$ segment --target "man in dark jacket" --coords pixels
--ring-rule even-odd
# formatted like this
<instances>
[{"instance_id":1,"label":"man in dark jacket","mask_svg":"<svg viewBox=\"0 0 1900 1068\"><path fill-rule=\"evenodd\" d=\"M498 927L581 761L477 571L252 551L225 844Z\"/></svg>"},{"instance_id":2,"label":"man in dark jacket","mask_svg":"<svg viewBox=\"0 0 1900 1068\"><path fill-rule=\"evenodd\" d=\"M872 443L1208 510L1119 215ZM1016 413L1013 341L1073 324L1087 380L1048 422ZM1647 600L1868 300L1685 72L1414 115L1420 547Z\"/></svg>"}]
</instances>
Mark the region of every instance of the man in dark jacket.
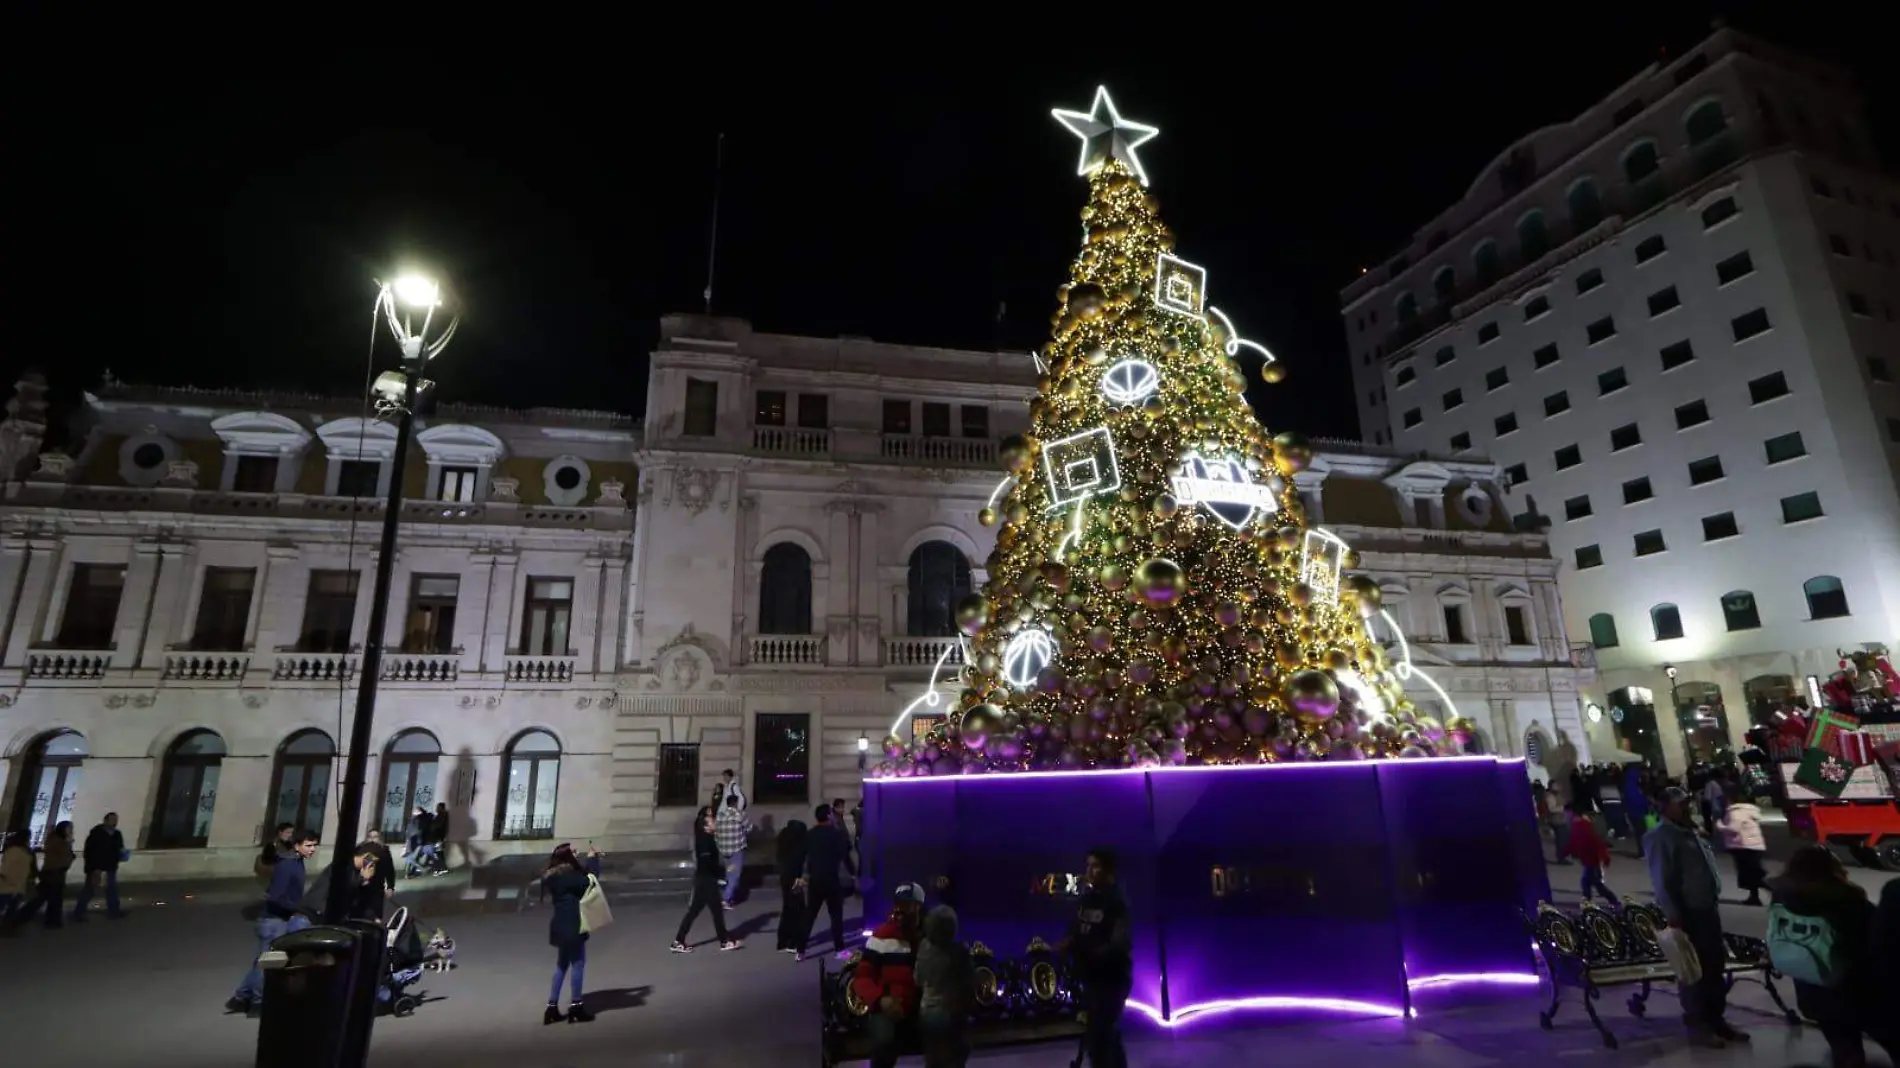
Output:
<instances>
[{"instance_id":1,"label":"man in dark jacket","mask_svg":"<svg viewBox=\"0 0 1900 1068\"><path fill-rule=\"evenodd\" d=\"M1791 856L1782 875L1769 881L1774 906L1804 919L1825 920L1832 934L1833 958L1825 962L1836 981L1824 986L1794 978L1797 1005L1803 1014L1817 1023L1837 1065L1866 1065L1863 1032L1887 1049L1890 1060L1900 1053L1900 1030L1891 1022L1891 991L1883 988L1871 950L1875 945L1875 908L1864 890L1849 879L1839 860L1823 845L1807 845ZM1771 928L1778 919L1771 914Z\"/></svg>"},{"instance_id":2,"label":"man in dark jacket","mask_svg":"<svg viewBox=\"0 0 1900 1068\"><path fill-rule=\"evenodd\" d=\"M366 833L364 845L373 848L375 855L377 877L387 890L386 896L393 895L396 888L397 878L395 865L391 851L384 842L381 830L373 826Z\"/></svg>"},{"instance_id":3,"label":"man in dark jacket","mask_svg":"<svg viewBox=\"0 0 1900 1068\"><path fill-rule=\"evenodd\" d=\"M692 925L702 910L710 909L721 952L742 948L742 942L730 936L724 924L721 892L725 879L725 870L714 833L714 819L709 812L700 818L694 837L695 875L691 901L670 948L674 953L691 953L693 948L686 941Z\"/></svg>"},{"instance_id":4,"label":"man in dark jacket","mask_svg":"<svg viewBox=\"0 0 1900 1068\"><path fill-rule=\"evenodd\" d=\"M1076 976L1082 986L1079 1008L1088 1014L1083 1044L1092 1068L1126 1068L1127 1061L1119 1026L1132 985L1132 940L1130 911L1116 878L1116 854L1108 848L1096 848L1086 858L1086 884L1078 900L1076 917L1061 947L1072 956Z\"/></svg>"},{"instance_id":5,"label":"man in dark jacket","mask_svg":"<svg viewBox=\"0 0 1900 1068\"><path fill-rule=\"evenodd\" d=\"M357 846L345 875L349 882L343 919L381 922L383 916L383 906L389 892L381 865L380 853L384 852L380 842L364 841ZM297 905L297 914L310 924L322 922L327 908L330 889L339 869L337 863L331 863L311 882Z\"/></svg>"},{"instance_id":6,"label":"man in dark jacket","mask_svg":"<svg viewBox=\"0 0 1900 1068\"><path fill-rule=\"evenodd\" d=\"M119 818L116 812L111 812L88 833L83 850L84 882L76 898L72 919L76 922L85 922L87 909L96 887L104 886L108 916L115 919L123 917L116 881L117 869L127 854L122 833L118 830Z\"/></svg>"},{"instance_id":7,"label":"man in dark jacket","mask_svg":"<svg viewBox=\"0 0 1900 1068\"><path fill-rule=\"evenodd\" d=\"M845 952L844 902L849 889L841 870L855 880L858 871L851 857L851 842L837 824L837 820L830 806L820 805L815 810L816 825L808 835L802 871L795 873L807 892L808 916L814 921L821 902L829 914L834 952Z\"/></svg>"},{"instance_id":8,"label":"man in dark jacket","mask_svg":"<svg viewBox=\"0 0 1900 1068\"><path fill-rule=\"evenodd\" d=\"M1699 959L1702 975L1696 983L1680 985L1680 998L1691 1045L1721 1049L1729 1042L1748 1042L1748 1037L1725 1020L1726 996L1724 973L1727 957L1718 906L1721 884L1710 844L1692 826L1692 797L1678 786L1664 791L1659 823L1645 838L1645 851L1657 906L1662 910L1669 926L1685 932Z\"/></svg>"},{"instance_id":9,"label":"man in dark jacket","mask_svg":"<svg viewBox=\"0 0 1900 1068\"><path fill-rule=\"evenodd\" d=\"M278 936L310 926L310 919L302 911L305 894L305 864L317 852L318 836L314 831L301 830L292 835L292 850L281 855L272 868L271 879L255 929L259 943L250 967L226 1006L227 1011L254 1015L261 1011L262 993L262 974L256 962Z\"/></svg>"}]
</instances>

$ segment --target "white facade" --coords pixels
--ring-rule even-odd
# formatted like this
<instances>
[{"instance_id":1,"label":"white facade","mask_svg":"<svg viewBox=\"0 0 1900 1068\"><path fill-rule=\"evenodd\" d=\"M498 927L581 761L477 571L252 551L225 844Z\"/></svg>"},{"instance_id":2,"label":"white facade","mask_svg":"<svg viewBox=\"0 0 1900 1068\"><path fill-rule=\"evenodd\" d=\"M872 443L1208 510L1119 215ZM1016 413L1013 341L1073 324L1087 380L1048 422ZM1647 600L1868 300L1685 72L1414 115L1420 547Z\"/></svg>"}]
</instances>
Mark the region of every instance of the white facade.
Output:
<instances>
[{"instance_id":1,"label":"white facade","mask_svg":"<svg viewBox=\"0 0 1900 1068\"><path fill-rule=\"evenodd\" d=\"M392 597L388 656L374 725L368 816L400 813L423 786L448 805L473 856L546 849L549 837L622 849L676 846L723 769L735 770L761 816L778 823L828 799L860 795L860 738L873 751L955 641L949 615L961 588L982 584L993 538L975 519L998 482L997 441L1024 428L1036 376L1029 357L762 334L737 320L668 317L652 365L644 434L628 417L576 412L438 412L417 436ZM359 571L366 591L381 503L337 494L387 487L386 461L394 436L295 399L116 389L90 405L96 421L78 457L47 453L0 505L0 609L10 621L0 668L1 801L9 826L45 820L53 807L83 829L114 809L136 850L129 875L247 871L253 846L313 773L325 783L324 833L335 835L334 791L350 716L370 601L360 592L326 614L315 572ZM1313 516L1354 544L1412 638L1412 655L1456 700L1452 711L1419 679L1411 692L1420 705L1473 718L1485 749L1560 761L1589 752L1577 696L1593 675L1574 666L1545 539L1509 528L1494 465L1480 459L1424 463L1346 443L1327 443L1299 482ZM537 582L569 582L558 636ZM248 570L260 594L236 609L220 589ZM99 601L95 567L123 569L116 602ZM15 417L0 438L38 445L31 419ZM199 802L168 830L167 798Z\"/></svg>"},{"instance_id":2,"label":"white facade","mask_svg":"<svg viewBox=\"0 0 1900 1068\"><path fill-rule=\"evenodd\" d=\"M1640 74L1581 117L1531 134L1488 167L1462 201L1423 228L1403 254L1349 286L1342 296L1364 435L1410 454L1491 456L1505 471L1512 511L1547 534L1560 561L1569 632L1596 644L1601 683L1586 699L1616 713L1594 727L1600 741L1660 756L1676 770L1723 735L1739 743L1750 708L1831 672L1840 650L1900 640L1900 185L1873 170L1860 104L1840 72L1722 30L1688 55ZM1633 734L1644 723L1661 746ZM1679 704L1688 734L1667 712Z\"/></svg>"}]
</instances>

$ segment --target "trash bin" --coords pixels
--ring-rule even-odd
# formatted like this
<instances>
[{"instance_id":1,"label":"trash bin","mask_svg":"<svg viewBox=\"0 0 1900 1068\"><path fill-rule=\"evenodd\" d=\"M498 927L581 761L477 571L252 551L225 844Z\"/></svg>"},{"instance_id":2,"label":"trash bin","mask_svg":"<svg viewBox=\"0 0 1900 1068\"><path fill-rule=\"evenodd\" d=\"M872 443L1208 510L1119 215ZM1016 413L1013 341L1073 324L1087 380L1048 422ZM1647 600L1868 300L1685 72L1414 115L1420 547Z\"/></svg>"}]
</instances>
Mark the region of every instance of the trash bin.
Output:
<instances>
[{"instance_id":1,"label":"trash bin","mask_svg":"<svg viewBox=\"0 0 1900 1068\"><path fill-rule=\"evenodd\" d=\"M378 983L383 972L386 943L384 928L374 923L352 921L344 925L310 927L278 937L258 961L264 977L263 1006L255 1065L259 1068L360 1068L366 1061Z\"/></svg>"}]
</instances>

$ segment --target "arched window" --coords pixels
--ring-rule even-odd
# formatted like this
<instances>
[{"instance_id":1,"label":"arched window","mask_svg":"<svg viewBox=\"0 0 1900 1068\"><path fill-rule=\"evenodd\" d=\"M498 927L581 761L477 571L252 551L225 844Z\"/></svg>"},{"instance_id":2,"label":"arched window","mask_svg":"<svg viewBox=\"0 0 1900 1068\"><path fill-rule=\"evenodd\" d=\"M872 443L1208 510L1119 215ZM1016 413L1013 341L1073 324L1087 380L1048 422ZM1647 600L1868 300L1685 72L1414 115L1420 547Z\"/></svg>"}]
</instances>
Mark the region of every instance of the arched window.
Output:
<instances>
[{"instance_id":1,"label":"arched window","mask_svg":"<svg viewBox=\"0 0 1900 1068\"><path fill-rule=\"evenodd\" d=\"M1822 575L1812 578L1803 584L1803 588L1811 618L1815 620L1845 617L1851 614L1843 585L1838 577Z\"/></svg>"},{"instance_id":2,"label":"arched window","mask_svg":"<svg viewBox=\"0 0 1900 1068\"><path fill-rule=\"evenodd\" d=\"M1613 616L1607 613L1599 613L1589 617L1588 626L1593 646L1599 649L1615 648L1619 644L1616 627Z\"/></svg>"},{"instance_id":3,"label":"arched window","mask_svg":"<svg viewBox=\"0 0 1900 1068\"><path fill-rule=\"evenodd\" d=\"M1660 171L1660 159L1658 149L1653 141L1643 141L1629 149L1623 157L1622 163L1626 180L1633 185L1640 184Z\"/></svg>"},{"instance_id":4,"label":"arched window","mask_svg":"<svg viewBox=\"0 0 1900 1068\"><path fill-rule=\"evenodd\" d=\"M1582 233L1602 222L1603 212L1601 200L1594 180L1585 177L1573 184L1567 193L1567 204L1571 225L1575 233Z\"/></svg>"},{"instance_id":5,"label":"arched window","mask_svg":"<svg viewBox=\"0 0 1900 1068\"><path fill-rule=\"evenodd\" d=\"M167 750L163 761L157 811L149 841L152 848L203 847L207 841L215 804L222 759L227 752L221 737L210 730L191 730L178 737Z\"/></svg>"},{"instance_id":6,"label":"arched window","mask_svg":"<svg viewBox=\"0 0 1900 1068\"><path fill-rule=\"evenodd\" d=\"M1400 324L1405 325L1415 322L1418 316L1417 300L1412 293L1408 291L1400 296L1397 302L1397 316Z\"/></svg>"},{"instance_id":7,"label":"arched window","mask_svg":"<svg viewBox=\"0 0 1900 1068\"><path fill-rule=\"evenodd\" d=\"M1751 591L1737 590L1724 594L1721 599L1726 629L1730 632L1756 629L1762 626L1756 601Z\"/></svg>"},{"instance_id":8,"label":"arched window","mask_svg":"<svg viewBox=\"0 0 1900 1068\"><path fill-rule=\"evenodd\" d=\"M437 799L437 777L441 750L438 740L427 731L417 729L403 732L394 738L385 752L383 763L383 782L380 826L385 835L401 837L411 812L417 805L433 811Z\"/></svg>"},{"instance_id":9,"label":"arched window","mask_svg":"<svg viewBox=\"0 0 1900 1068\"><path fill-rule=\"evenodd\" d=\"M1640 756L1652 767L1661 768L1665 765L1652 690L1642 687L1625 687L1609 693L1610 715L1614 733L1622 749Z\"/></svg>"},{"instance_id":10,"label":"arched window","mask_svg":"<svg viewBox=\"0 0 1900 1068\"><path fill-rule=\"evenodd\" d=\"M1542 211L1531 211L1519 220L1517 229L1521 256L1524 262L1531 263L1544 255L1550 250L1550 239L1544 215Z\"/></svg>"},{"instance_id":11,"label":"arched window","mask_svg":"<svg viewBox=\"0 0 1900 1068\"><path fill-rule=\"evenodd\" d=\"M1502 260L1496 242L1488 239L1479 244L1474 251L1473 256L1474 271L1480 284L1487 285L1495 282L1502 276L1503 270Z\"/></svg>"},{"instance_id":12,"label":"arched window","mask_svg":"<svg viewBox=\"0 0 1900 1068\"><path fill-rule=\"evenodd\" d=\"M1453 297L1456 286L1455 272L1453 268L1446 266L1437 270L1433 276L1433 289L1436 300L1441 305L1450 303Z\"/></svg>"},{"instance_id":13,"label":"arched window","mask_svg":"<svg viewBox=\"0 0 1900 1068\"><path fill-rule=\"evenodd\" d=\"M269 822L271 827L290 822L298 828L321 832L336 749L333 740L323 731L311 729L292 734L277 751L273 773Z\"/></svg>"},{"instance_id":14,"label":"arched window","mask_svg":"<svg viewBox=\"0 0 1900 1068\"><path fill-rule=\"evenodd\" d=\"M1727 131L1728 126L1720 101L1709 100L1696 107L1685 119L1684 126L1689 145L1694 148L1719 137Z\"/></svg>"},{"instance_id":15,"label":"arched window","mask_svg":"<svg viewBox=\"0 0 1900 1068\"><path fill-rule=\"evenodd\" d=\"M930 541L919 546L910 556L908 574L908 634L912 636L950 636L957 633L953 610L958 601L971 592L970 565L957 547L944 541Z\"/></svg>"},{"instance_id":16,"label":"arched window","mask_svg":"<svg viewBox=\"0 0 1900 1068\"><path fill-rule=\"evenodd\" d=\"M72 820L77 792L83 776L83 762L89 754L85 737L74 731L58 730L39 736L26 750L13 808L15 824L24 812L31 846L36 849L42 844L45 834L60 822Z\"/></svg>"},{"instance_id":17,"label":"arched window","mask_svg":"<svg viewBox=\"0 0 1900 1068\"><path fill-rule=\"evenodd\" d=\"M561 749L557 740L545 730L529 730L516 737L507 749L507 777L502 796L497 837L507 839L546 839L553 838L559 776Z\"/></svg>"},{"instance_id":18,"label":"arched window","mask_svg":"<svg viewBox=\"0 0 1900 1068\"><path fill-rule=\"evenodd\" d=\"M1685 634L1677 605L1666 603L1653 606L1650 613L1655 640L1660 641L1682 638Z\"/></svg>"},{"instance_id":19,"label":"arched window","mask_svg":"<svg viewBox=\"0 0 1900 1068\"><path fill-rule=\"evenodd\" d=\"M778 542L765 551L760 578L758 633L766 635L804 635L812 633L812 568L810 556L803 547L791 542Z\"/></svg>"}]
</instances>

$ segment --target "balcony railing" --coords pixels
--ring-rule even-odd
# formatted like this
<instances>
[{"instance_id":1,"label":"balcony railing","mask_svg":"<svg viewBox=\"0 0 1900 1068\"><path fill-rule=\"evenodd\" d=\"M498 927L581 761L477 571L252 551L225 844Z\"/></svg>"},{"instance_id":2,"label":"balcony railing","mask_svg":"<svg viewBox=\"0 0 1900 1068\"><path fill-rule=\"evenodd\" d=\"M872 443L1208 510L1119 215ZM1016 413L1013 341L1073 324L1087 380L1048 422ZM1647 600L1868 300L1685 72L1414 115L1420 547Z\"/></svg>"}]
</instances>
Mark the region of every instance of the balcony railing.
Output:
<instances>
[{"instance_id":1,"label":"balcony railing","mask_svg":"<svg viewBox=\"0 0 1900 1068\"><path fill-rule=\"evenodd\" d=\"M942 464L954 466L991 466L996 462L997 446L993 440L975 438L927 437L887 434L882 437L880 451L885 459L931 464Z\"/></svg>"},{"instance_id":2,"label":"balcony railing","mask_svg":"<svg viewBox=\"0 0 1900 1068\"><path fill-rule=\"evenodd\" d=\"M893 636L886 639L886 665L893 667L910 667L929 668L935 666L947 648L951 651L948 659L944 661L946 667L961 667L964 662L962 640L956 637L927 637Z\"/></svg>"},{"instance_id":3,"label":"balcony railing","mask_svg":"<svg viewBox=\"0 0 1900 1068\"><path fill-rule=\"evenodd\" d=\"M805 456L825 456L831 452L831 432L827 429L820 429L789 427L755 426L753 430L753 446L756 451L772 453Z\"/></svg>"},{"instance_id":4,"label":"balcony railing","mask_svg":"<svg viewBox=\"0 0 1900 1068\"><path fill-rule=\"evenodd\" d=\"M235 652L182 652L165 654L162 677L166 679L207 682L218 681L241 681L248 671L251 659L250 654Z\"/></svg>"},{"instance_id":5,"label":"balcony railing","mask_svg":"<svg viewBox=\"0 0 1900 1068\"><path fill-rule=\"evenodd\" d=\"M360 668L360 657L351 653L305 652L285 651L276 656L273 678L282 681L309 682L342 682L354 677Z\"/></svg>"},{"instance_id":6,"label":"balcony railing","mask_svg":"<svg viewBox=\"0 0 1900 1068\"><path fill-rule=\"evenodd\" d=\"M553 813L544 815L522 816L509 816L504 819L500 832L499 838L512 840L533 839L550 839L554 837L553 820Z\"/></svg>"},{"instance_id":7,"label":"balcony railing","mask_svg":"<svg viewBox=\"0 0 1900 1068\"><path fill-rule=\"evenodd\" d=\"M821 636L807 635L754 635L747 638L747 663L761 665L823 665L825 661L827 639Z\"/></svg>"},{"instance_id":8,"label":"balcony railing","mask_svg":"<svg viewBox=\"0 0 1900 1068\"><path fill-rule=\"evenodd\" d=\"M541 684L546 683L565 683L572 680L576 661L575 656L538 656L510 655L505 658L505 680L509 683Z\"/></svg>"},{"instance_id":9,"label":"balcony railing","mask_svg":"<svg viewBox=\"0 0 1900 1068\"><path fill-rule=\"evenodd\" d=\"M30 679L59 680L89 680L103 678L110 665L112 655L110 651L91 651L35 650L27 654L26 677Z\"/></svg>"},{"instance_id":10,"label":"balcony railing","mask_svg":"<svg viewBox=\"0 0 1900 1068\"><path fill-rule=\"evenodd\" d=\"M386 655L382 663L380 677L382 681L427 683L452 682L458 678L461 657L458 653L395 653Z\"/></svg>"}]
</instances>

